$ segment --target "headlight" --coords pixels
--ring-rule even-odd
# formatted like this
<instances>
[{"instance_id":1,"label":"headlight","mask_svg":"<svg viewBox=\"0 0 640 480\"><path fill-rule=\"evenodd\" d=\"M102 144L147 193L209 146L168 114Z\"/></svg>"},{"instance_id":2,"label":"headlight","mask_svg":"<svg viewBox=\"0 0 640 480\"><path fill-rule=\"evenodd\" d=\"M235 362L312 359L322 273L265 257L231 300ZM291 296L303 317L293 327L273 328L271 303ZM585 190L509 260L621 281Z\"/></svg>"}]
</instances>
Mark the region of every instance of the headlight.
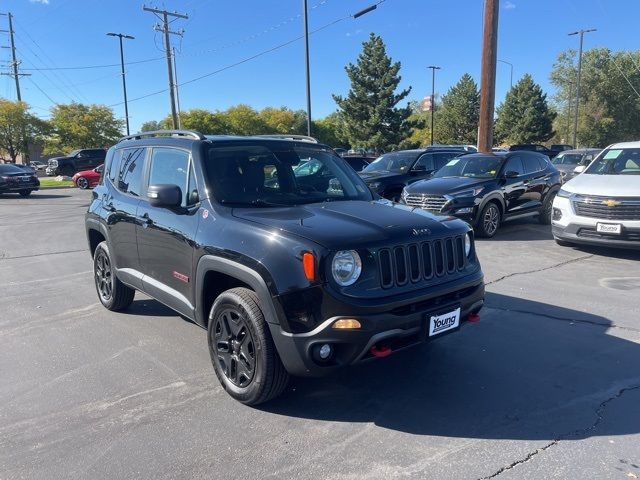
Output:
<instances>
[{"instance_id":1,"label":"headlight","mask_svg":"<svg viewBox=\"0 0 640 480\"><path fill-rule=\"evenodd\" d=\"M368 184L369 188L374 191L377 191L381 185L381 182L372 182Z\"/></svg>"},{"instance_id":2,"label":"headlight","mask_svg":"<svg viewBox=\"0 0 640 480\"><path fill-rule=\"evenodd\" d=\"M558 192L557 195L558 197L565 198L571 198L573 194L573 193L567 191L561 188Z\"/></svg>"},{"instance_id":3,"label":"headlight","mask_svg":"<svg viewBox=\"0 0 640 480\"><path fill-rule=\"evenodd\" d=\"M464 244L465 252L466 256L469 257L471 252L472 242L471 237L469 233L468 232L465 236L465 246Z\"/></svg>"},{"instance_id":4,"label":"headlight","mask_svg":"<svg viewBox=\"0 0 640 480\"><path fill-rule=\"evenodd\" d=\"M350 250L348 251L338 251L334 256L331 267L334 280L341 286L349 286L356 282L360 275L362 268L362 263L359 255L356 251Z\"/></svg>"},{"instance_id":5,"label":"headlight","mask_svg":"<svg viewBox=\"0 0 640 480\"><path fill-rule=\"evenodd\" d=\"M406 203L406 199L408 195L406 188L404 188L401 195L401 199Z\"/></svg>"},{"instance_id":6,"label":"headlight","mask_svg":"<svg viewBox=\"0 0 640 480\"><path fill-rule=\"evenodd\" d=\"M477 187L479 188L475 188L454 193L448 195L451 197L457 198L460 197L474 197L481 193L484 188L485 187Z\"/></svg>"}]
</instances>

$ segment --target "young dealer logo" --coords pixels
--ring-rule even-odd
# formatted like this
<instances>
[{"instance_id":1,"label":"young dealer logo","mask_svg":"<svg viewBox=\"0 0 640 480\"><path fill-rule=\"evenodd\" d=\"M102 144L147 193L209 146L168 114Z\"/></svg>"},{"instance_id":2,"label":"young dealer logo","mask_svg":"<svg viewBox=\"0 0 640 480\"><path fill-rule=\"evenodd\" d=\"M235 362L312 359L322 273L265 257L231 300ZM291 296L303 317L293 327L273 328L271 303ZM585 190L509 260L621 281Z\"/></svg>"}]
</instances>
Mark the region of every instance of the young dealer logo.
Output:
<instances>
[{"instance_id":1,"label":"young dealer logo","mask_svg":"<svg viewBox=\"0 0 640 480\"><path fill-rule=\"evenodd\" d=\"M445 330L451 327L455 324L457 316L455 313L447 317L434 319L434 324L433 333L437 333L441 331Z\"/></svg>"}]
</instances>

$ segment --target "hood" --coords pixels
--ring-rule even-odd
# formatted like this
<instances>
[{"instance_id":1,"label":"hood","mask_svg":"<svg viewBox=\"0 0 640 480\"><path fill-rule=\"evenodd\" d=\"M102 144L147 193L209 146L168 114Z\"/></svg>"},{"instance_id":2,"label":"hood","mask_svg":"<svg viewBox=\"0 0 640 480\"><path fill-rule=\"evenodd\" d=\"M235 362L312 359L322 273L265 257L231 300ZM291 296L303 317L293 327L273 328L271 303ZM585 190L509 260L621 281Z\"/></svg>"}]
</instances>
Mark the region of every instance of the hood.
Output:
<instances>
[{"instance_id":1,"label":"hood","mask_svg":"<svg viewBox=\"0 0 640 480\"><path fill-rule=\"evenodd\" d=\"M363 180L368 183L379 180L383 180L389 178L397 177L404 174L396 172L380 171L374 171L372 172L357 172Z\"/></svg>"},{"instance_id":2,"label":"hood","mask_svg":"<svg viewBox=\"0 0 640 480\"><path fill-rule=\"evenodd\" d=\"M443 177L419 181L412 184L406 187L406 192L410 194L429 194L444 195L453 193L467 189L482 186L495 181L495 179L460 177Z\"/></svg>"},{"instance_id":3,"label":"hood","mask_svg":"<svg viewBox=\"0 0 640 480\"><path fill-rule=\"evenodd\" d=\"M300 236L331 249L344 249L360 247L379 243L390 244L421 240L430 236L445 236L452 232L459 233L464 229L464 224L449 217L437 217L421 210L385 201L340 201L334 202L305 205L297 207L275 208L234 208L232 213L235 217L264 226L282 230Z\"/></svg>"},{"instance_id":4,"label":"hood","mask_svg":"<svg viewBox=\"0 0 640 480\"><path fill-rule=\"evenodd\" d=\"M564 184L562 188L568 192L586 195L619 197L640 197L640 175L609 175L587 174L580 174Z\"/></svg>"}]
</instances>

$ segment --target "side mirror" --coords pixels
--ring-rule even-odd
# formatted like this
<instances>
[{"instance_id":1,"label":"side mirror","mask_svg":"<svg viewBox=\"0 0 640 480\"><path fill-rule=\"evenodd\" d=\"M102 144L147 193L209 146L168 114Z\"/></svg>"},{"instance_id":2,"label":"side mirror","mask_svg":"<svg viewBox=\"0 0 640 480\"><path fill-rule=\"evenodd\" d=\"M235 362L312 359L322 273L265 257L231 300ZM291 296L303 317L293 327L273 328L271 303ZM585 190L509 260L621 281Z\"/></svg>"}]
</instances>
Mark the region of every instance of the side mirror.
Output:
<instances>
[{"instance_id":1,"label":"side mirror","mask_svg":"<svg viewBox=\"0 0 640 480\"><path fill-rule=\"evenodd\" d=\"M179 186L170 184L159 184L157 185L151 185L148 187L147 194L148 199L151 206L163 208L170 208L179 207L182 202L182 193Z\"/></svg>"},{"instance_id":2,"label":"side mirror","mask_svg":"<svg viewBox=\"0 0 640 480\"><path fill-rule=\"evenodd\" d=\"M504 177L509 179L516 178L520 176L518 172L514 171L507 171L506 173L505 171Z\"/></svg>"},{"instance_id":3,"label":"side mirror","mask_svg":"<svg viewBox=\"0 0 640 480\"><path fill-rule=\"evenodd\" d=\"M577 174L583 173L585 171L586 167L585 165L579 165L581 166L577 166L574 170L574 173Z\"/></svg>"}]
</instances>

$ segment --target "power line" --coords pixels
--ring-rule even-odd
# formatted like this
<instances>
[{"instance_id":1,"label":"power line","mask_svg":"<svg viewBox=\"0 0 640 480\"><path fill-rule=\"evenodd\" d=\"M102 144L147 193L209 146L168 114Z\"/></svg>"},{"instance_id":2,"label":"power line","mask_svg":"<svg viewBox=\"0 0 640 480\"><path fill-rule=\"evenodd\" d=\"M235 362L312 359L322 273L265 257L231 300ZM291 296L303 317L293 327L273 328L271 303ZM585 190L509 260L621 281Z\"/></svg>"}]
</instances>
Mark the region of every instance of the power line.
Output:
<instances>
[{"instance_id":1,"label":"power line","mask_svg":"<svg viewBox=\"0 0 640 480\"><path fill-rule=\"evenodd\" d=\"M640 98L640 94L633 85L622 69L620 67L614 59L615 58L611 57L612 62L616 67L627 82L639 98Z\"/></svg>"}]
</instances>

